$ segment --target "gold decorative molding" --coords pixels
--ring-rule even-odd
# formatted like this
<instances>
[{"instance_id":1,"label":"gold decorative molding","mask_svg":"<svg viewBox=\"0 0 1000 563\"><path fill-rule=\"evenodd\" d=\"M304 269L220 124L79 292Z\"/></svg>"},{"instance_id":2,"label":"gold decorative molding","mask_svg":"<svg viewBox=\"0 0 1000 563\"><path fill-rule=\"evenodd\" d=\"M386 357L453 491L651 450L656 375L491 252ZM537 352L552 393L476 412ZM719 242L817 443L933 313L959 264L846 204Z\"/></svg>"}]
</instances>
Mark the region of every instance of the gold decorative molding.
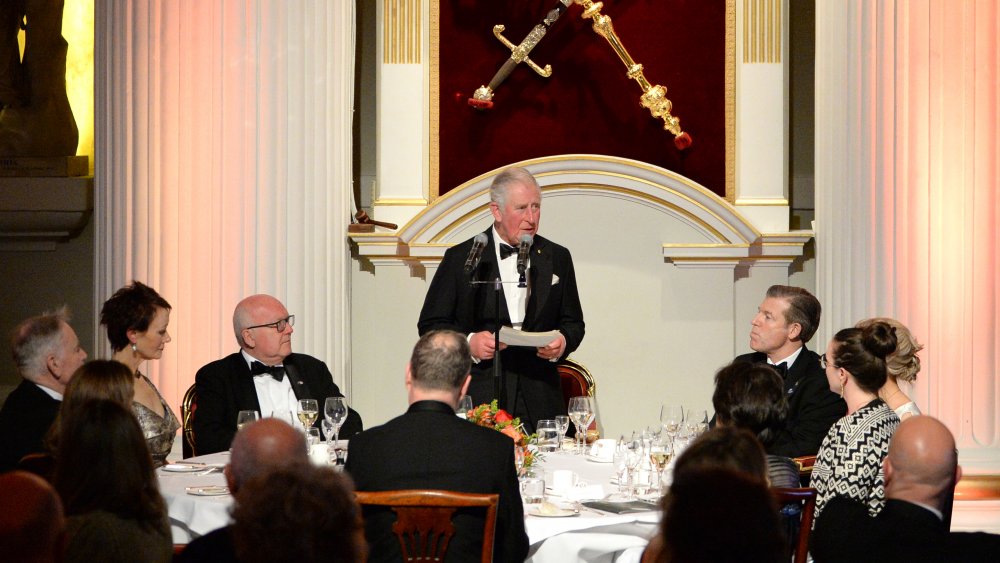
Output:
<instances>
[{"instance_id":1,"label":"gold decorative molding","mask_svg":"<svg viewBox=\"0 0 1000 563\"><path fill-rule=\"evenodd\" d=\"M383 0L383 64L421 64L422 10L422 0Z\"/></svg>"},{"instance_id":2,"label":"gold decorative molding","mask_svg":"<svg viewBox=\"0 0 1000 563\"><path fill-rule=\"evenodd\" d=\"M727 0L726 6L725 57L725 76L724 80L725 94L725 198L731 204L735 202L736 192L736 61L736 0Z\"/></svg>"},{"instance_id":3,"label":"gold decorative molding","mask_svg":"<svg viewBox=\"0 0 1000 563\"><path fill-rule=\"evenodd\" d=\"M781 63L782 33L782 0L743 0L743 44L743 63L747 64L760 63Z\"/></svg>"},{"instance_id":4,"label":"gold decorative molding","mask_svg":"<svg viewBox=\"0 0 1000 563\"><path fill-rule=\"evenodd\" d=\"M963 501L1000 500L1000 475L992 474L985 474L983 475L963 475L956 487L954 495L955 500Z\"/></svg>"},{"instance_id":5,"label":"gold decorative molding","mask_svg":"<svg viewBox=\"0 0 1000 563\"><path fill-rule=\"evenodd\" d=\"M429 159L428 166L428 201L432 202L438 198L440 194L439 184L440 180L439 144L440 128L440 70L439 66L440 54L440 0L430 0L429 51L428 87L429 92L428 117L429 137L428 150Z\"/></svg>"},{"instance_id":6,"label":"gold decorative molding","mask_svg":"<svg viewBox=\"0 0 1000 563\"><path fill-rule=\"evenodd\" d=\"M381 198L374 201L372 205L383 206L424 206L428 204L427 200L423 198Z\"/></svg>"},{"instance_id":7,"label":"gold decorative molding","mask_svg":"<svg viewBox=\"0 0 1000 563\"><path fill-rule=\"evenodd\" d=\"M735 206L789 206L788 200L784 198L742 198L735 201Z\"/></svg>"}]
</instances>

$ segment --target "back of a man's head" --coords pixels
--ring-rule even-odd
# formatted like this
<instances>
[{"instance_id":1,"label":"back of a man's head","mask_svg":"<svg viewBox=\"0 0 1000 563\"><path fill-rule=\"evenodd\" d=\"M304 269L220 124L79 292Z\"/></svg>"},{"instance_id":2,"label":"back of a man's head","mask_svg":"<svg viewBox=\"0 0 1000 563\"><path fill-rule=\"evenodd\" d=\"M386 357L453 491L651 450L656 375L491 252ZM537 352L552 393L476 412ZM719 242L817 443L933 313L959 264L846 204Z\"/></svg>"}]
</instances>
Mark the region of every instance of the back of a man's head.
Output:
<instances>
[{"instance_id":1,"label":"back of a man's head","mask_svg":"<svg viewBox=\"0 0 1000 563\"><path fill-rule=\"evenodd\" d=\"M19 324L13 331L11 335L11 348L13 360L20 374L30 381L36 381L38 375L46 371L45 359L47 355L55 353L60 346L62 334L62 324L68 323L69 317L67 309L62 308L53 313L47 313L26 319Z\"/></svg>"},{"instance_id":2,"label":"back of a man's head","mask_svg":"<svg viewBox=\"0 0 1000 563\"><path fill-rule=\"evenodd\" d=\"M0 551L0 558L6 561L31 562L44 562L61 561L65 523L63 510L59 499L52 486L38 476L21 471L14 471L0 475Z\"/></svg>"},{"instance_id":3,"label":"back of a man's head","mask_svg":"<svg viewBox=\"0 0 1000 563\"><path fill-rule=\"evenodd\" d=\"M462 387L471 368L471 353L465 336L453 331L440 330L429 332L422 336L414 347L409 366L413 385L423 390L444 391L457 391Z\"/></svg>"},{"instance_id":4,"label":"back of a man's head","mask_svg":"<svg viewBox=\"0 0 1000 563\"><path fill-rule=\"evenodd\" d=\"M947 427L935 418L923 415L908 418L899 425L892 438L885 464L885 488L887 497L930 505L940 509L946 498L952 494L954 483L957 478L957 452L953 436Z\"/></svg>"},{"instance_id":5,"label":"back of a man's head","mask_svg":"<svg viewBox=\"0 0 1000 563\"><path fill-rule=\"evenodd\" d=\"M248 425L238 432L233 440L227 474L229 485L234 494L240 490L243 484L256 477L267 473L275 469L302 463L308 463L307 447L303 434L284 421L272 418L267 418Z\"/></svg>"}]
</instances>

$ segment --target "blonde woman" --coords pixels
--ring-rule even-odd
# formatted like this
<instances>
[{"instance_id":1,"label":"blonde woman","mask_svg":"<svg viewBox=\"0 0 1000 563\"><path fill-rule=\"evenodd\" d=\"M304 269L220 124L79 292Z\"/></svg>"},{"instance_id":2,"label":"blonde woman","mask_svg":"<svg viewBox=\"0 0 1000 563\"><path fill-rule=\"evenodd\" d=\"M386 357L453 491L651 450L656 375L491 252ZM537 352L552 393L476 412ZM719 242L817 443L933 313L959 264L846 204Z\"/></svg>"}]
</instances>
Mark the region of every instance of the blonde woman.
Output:
<instances>
[{"instance_id":1,"label":"blonde woman","mask_svg":"<svg viewBox=\"0 0 1000 563\"><path fill-rule=\"evenodd\" d=\"M862 320L856 324L856 328L865 328L877 322L882 322L894 328L897 341L897 346L894 352L887 357L887 380L878 393L879 397L891 408L895 411L898 417L902 420L921 413L914 401L901 390L898 381L912 383L921 369L920 360L917 354L924 347L915 338L906 326L894 319L881 317Z\"/></svg>"}]
</instances>

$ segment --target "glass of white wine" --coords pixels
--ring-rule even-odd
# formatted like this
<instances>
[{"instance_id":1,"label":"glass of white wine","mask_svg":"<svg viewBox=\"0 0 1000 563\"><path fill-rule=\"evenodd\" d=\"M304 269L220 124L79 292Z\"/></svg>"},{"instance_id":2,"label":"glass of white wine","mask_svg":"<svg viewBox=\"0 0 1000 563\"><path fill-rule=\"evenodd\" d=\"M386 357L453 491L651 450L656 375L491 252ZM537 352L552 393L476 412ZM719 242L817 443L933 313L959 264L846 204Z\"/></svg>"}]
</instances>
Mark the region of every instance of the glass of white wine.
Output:
<instances>
[{"instance_id":1,"label":"glass of white wine","mask_svg":"<svg viewBox=\"0 0 1000 563\"><path fill-rule=\"evenodd\" d=\"M649 449L649 454L653 477L652 489L660 493L662 486L662 475L671 458L671 451L670 437L664 432L654 438Z\"/></svg>"},{"instance_id":2,"label":"glass of white wine","mask_svg":"<svg viewBox=\"0 0 1000 563\"><path fill-rule=\"evenodd\" d=\"M314 399L302 399L298 401L297 410L297 415L298 419L303 426L303 430L307 432L313 425L318 417L318 402Z\"/></svg>"},{"instance_id":3,"label":"glass of white wine","mask_svg":"<svg viewBox=\"0 0 1000 563\"><path fill-rule=\"evenodd\" d=\"M247 425L260 419L260 412L253 410L243 410L238 413L236 425L237 425L237 431L241 430Z\"/></svg>"}]
</instances>

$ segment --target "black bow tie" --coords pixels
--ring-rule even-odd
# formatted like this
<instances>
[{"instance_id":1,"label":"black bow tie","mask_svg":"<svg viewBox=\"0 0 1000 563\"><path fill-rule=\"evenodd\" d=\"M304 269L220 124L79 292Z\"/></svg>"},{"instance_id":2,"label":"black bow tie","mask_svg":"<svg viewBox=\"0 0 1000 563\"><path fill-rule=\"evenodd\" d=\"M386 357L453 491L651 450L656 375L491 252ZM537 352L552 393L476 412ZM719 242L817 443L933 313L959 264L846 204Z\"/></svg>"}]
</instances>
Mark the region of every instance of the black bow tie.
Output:
<instances>
[{"instance_id":1,"label":"black bow tie","mask_svg":"<svg viewBox=\"0 0 1000 563\"><path fill-rule=\"evenodd\" d=\"M503 260L514 254L517 254L519 248L502 243L499 244L500 259Z\"/></svg>"},{"instance_id":2,"label":"black bow tie","mask_svg":"<svg viewBox=\"0 0 1000 563\"><path fill-rule=\"evenodd\" d=\"M277 381L282 381L285 373L285 370L283 366L268 366L258 361L253 361L251 364L250 372L252 376L269 374Z\"/></svg>"},{"instance_id":3,"label":"black bow tie","mask_svg":"<svg viewBox=\"0 0 1000 563\"><path fill-rule=\"evenodd\" d=\"M783 362L779 364L769 364L773 368L779 373L783 379L786 377L788 367L787 362Z\"/></svg>"}]
</instances>

